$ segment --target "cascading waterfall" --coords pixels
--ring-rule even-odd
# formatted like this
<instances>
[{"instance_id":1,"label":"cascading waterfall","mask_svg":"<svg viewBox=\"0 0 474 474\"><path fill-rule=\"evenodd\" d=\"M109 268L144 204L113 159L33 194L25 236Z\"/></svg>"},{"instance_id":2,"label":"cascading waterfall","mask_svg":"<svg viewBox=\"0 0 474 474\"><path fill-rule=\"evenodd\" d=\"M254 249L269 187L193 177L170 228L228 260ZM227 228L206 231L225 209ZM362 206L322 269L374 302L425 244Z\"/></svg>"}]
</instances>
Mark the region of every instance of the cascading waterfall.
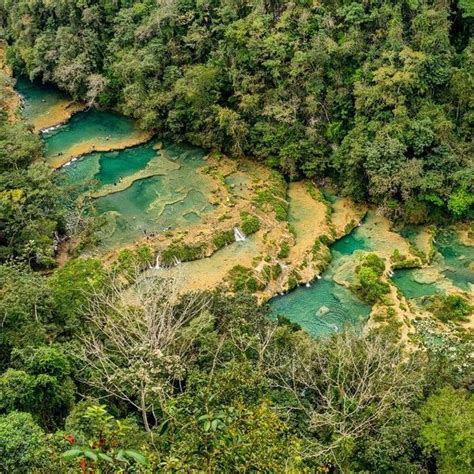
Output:
<instances>
[{"instance_id":1,"label":"cascading waterfall","mask_svg":"<svg viewBox=\"0 0 474 474\"><path fill-rule=\"evenodd\" d=\"M235 227L234 230L234 237L236 242L246 241L246 235L237 227Z\"/></svg>"},{"instance_id":2,"label":"cascading waterfall","mask_svg":"<svg viewBox=\"0 0 474 474\"><path fill-rule=\"evenodd\" d=\"M161 267L161 255L159 252L156 257L155 267L153 268L157 269L160 269Z\"/></svg>"},{"instance_id":3,"label":"cascading waterfall","mask_svg":"<svg viewBox=\"0 0 474 474\"><path fill-rule=\"evenodd\" d=\"M49 133L55 130L60 128L64 124L60 124L56 125L44 128L40 130L40 133L45 134Z\"/></svg>"}]
</instances>

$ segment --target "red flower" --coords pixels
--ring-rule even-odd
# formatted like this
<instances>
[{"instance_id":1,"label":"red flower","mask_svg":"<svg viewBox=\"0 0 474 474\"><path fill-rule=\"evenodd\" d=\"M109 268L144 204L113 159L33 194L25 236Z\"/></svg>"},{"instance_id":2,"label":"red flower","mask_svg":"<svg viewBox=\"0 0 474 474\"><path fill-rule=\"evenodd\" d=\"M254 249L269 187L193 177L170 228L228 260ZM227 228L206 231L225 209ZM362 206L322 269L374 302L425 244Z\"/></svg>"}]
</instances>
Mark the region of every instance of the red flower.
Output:
<instances>
[{"instance_id":1,"label":"red flower","mask_svg":"<svg viewBox=\"0 0 474 474\"><path fill-rule=\"evenodd\" d=\"M67 442L72 445L72 443L73 445L75 440L73 435L65 435L64 437Z\"/></svg>"},{"instance_id":2,"label":"red flower","mask_svg":"<svg viewBox=\"0 0 474 474\"><path fill-rule=\"evenodd\" d=\"M79 462L79 465L84 474L86 471L87 473L87 462L85 458L81 458Z\"/></svg>"}]
</instances>

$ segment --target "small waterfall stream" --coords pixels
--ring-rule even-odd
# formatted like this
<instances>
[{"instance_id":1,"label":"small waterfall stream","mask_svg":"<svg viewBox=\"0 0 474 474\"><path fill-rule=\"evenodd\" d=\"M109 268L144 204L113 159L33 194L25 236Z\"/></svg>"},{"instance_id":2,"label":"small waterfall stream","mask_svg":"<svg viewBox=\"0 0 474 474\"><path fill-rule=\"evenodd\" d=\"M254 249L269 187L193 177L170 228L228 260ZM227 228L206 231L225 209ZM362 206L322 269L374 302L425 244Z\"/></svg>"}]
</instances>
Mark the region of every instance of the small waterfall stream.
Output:
<instances>
[{"instance_id":1,"label":"small waterfall stream","mask_svg":"<svg viewBox=\"0 0 474 474\"><path fill-rule=\"evenodd\" d=\"M246 235L237 227L235 227L234 230L234 237L236 242L246 241Z\"/></svg>"}]
</instances>

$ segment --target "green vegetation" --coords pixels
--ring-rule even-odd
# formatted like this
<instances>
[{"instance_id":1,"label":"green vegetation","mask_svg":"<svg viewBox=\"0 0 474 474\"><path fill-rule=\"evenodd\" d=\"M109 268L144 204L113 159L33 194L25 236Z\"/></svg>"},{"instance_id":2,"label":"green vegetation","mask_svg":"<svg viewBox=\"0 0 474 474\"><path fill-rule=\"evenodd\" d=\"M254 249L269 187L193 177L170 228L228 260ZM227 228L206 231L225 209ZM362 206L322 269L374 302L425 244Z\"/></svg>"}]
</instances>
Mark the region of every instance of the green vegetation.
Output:
<instances>
[{"instance_id":1,"label":"green vegetation","mask_svg":"<svg viewBox=\"0 0 474 474\"><path fill-rule=\"evenodd\" d=\"M390 258L392 265L392 269L415 268L420 266L420 261L414 258L409 258L405 255L400 253L399 249L395 249L392 254ZM422 252L421 254L422 258L423 256Z\"/></svg>"},{"instance_id":2,"label":"green vegetation","mask_svg":"<svg viewBox=\"0 0 474 474\"><path fill-rule=\"evenodd\" d=\"M0 471L16 473L69 472L270 472L471 473L474 469L472 370L472 338L454 327L453 343L422 326L429 318L418 321L421 346L400 344L393 306L382 308L376 319L388 323L381 329L368 329L362 334L345 331L317 340L283 318L270 319L268 305L259 305L250 295L281 275L282 267L268 256L260 260L262 273L237 264L225 279L233 292L186 293L180 278L141 272L154 260L151 248L121 251L113 262L92 258L72 259L55 268L56 249L75 227L83 232L76 253L93 237L93 228L78 218L43 161L41 139L21 122L7 123L5 95L0 92ZM8 41L7 58L16 73L56 85L89 104L114 108L135 117L144 128L157 131L165 139L185 140L209 149L263 161L275 170L258 191L254 206L288 221L287 178L330 179L342 194L375 204L389 216L411 222L472 218L473 198L471 165L473 29L473 2L389 1L274 2L248 1L65 0L57 1L0 0L0 36ZM385 261L369 253L356 269L353 290L367 303L383 302L390 288L384 279ZM464 321L473 311L471 303L461 295L435 296L427 307L440 321ZM164 265L201 258L208 247L175 242L160 254ZM331 257L326 246L334 241L334 229L313 244L323 267ZM260 229L257 216L242 214L242 229L247 235ZM234 239L231 230L214 236L213 245L219 248ZM297 286L301 276L293 270L286 281L290 289ZM391 262L396 266L412 264L395 251ZM290 244L282 241L279 258L287 258Z\"/></svg>"},{"instance_id":3,"label":"green vegetation","mask_svg":"<svg viewBox=\"0 0 474 474\"><path fill-rule=\"evenodd\" d=\"M472 82L469 75L472 64L472 8L469 1L437 2L422 1L332 2L262 2L230 3L217 0L208 2L98 1L33 2L4 0L0 5L1 31L10 42L7 56L14 69L35 79L53 82L74 96L100 105L117 107L163 135L187 140L197 145L264 160L290 177L333 177L343 192L359 200L371 200L396 217L402 215L414 223L447 214L456 219L472 216L473 196L469 170ZM274 200L278 216L284 219L284 208ZM272 196L262 194L260 201L268 201Z\"/></svg>"},{"instance_id":4,"label":"green vegetation","mask_svg":"<svg viewBox=\"0 0 474 474\"><path fill-rule=\"evenodd\" d=\"M381 280L381 278L385 270L385 264L383 260L375 254L368 254L363 259L360 265L357 266L355 271L356 281L353 285L352 288L357 295L364 301L370 304L373 304L383 299L384 295L389 292L389 285Z\"/></svg>"},{"instance_id":5,"label":"green vegetation","mask_svg":"<svg viewBox=\"0 0 474 474\"><path fill-rule=\"evenodd\" d=\"M258 218L258 217L251 215L247 212L243 212L242 211L241 216L242 221L241 228L245 235L250 235L256 232L260 229L260 222Z\"/></svg>"},{"instance_id":6,"label":"green vegetation","mask_svg":"<svg viewBox=\"0 0 474 474\"><path fill-rule=\"evenodd\" d=\"M323 245L328 246L335 241L334 240L334 239L329 236L322 234L319 238L319 240Z\"/></svg>"},{"instance_id":7,"label":"green vegetation","mask_svg":"<svg viewBox=\"0 0 474 474\"><path fill-rule=\"evenodd\" d=\"M289 205L286 199L286 193L287 185L283 177L280 173L273 171L271 177L270 182L265 184L263 188L258 191L256 196L255 203L258 207L265 211L272 210L275 212L276 219L280 221L288 221L288 213Z\"/></svg>"},{"instance_id":8,"label":"green vegetation","mask_svg":"<svg viewBox=\"0 0 474 474\"><path fill-rule=\"evenodd\" d=\"M2 461L2 468L9 472L31 472L38 471L52 467L52 464L48 447L47 438L43 430L37 425L29 414L13 411L6 415L0 416L0 454Z\"/></svg>"},{"instance_id":9,"label":"green vegetation","mask_svg":"<svg viewBox=\"0 0 474 474\"><path fill-rule=\"evenodd\" d=\"M195 245L190 245L178 243L173 243L164 250L161 254L162 261L164 265L172 265L176 264L176 261L183 262L189 261L196 260L203 257L204 253L204 246L199 244Z\"/></svg>"},{"instance_id":10,"label":"green vegetation","mask_svg":"<svg viewBox=\"0 0 474 474\"><path fill-rule=\"evenodd\" d=\"M282 241L280 245L280 249L277 255L278 257L283 259L288 257L290 252L290 246L288 242L286 241Z\"/></svg>"},{"instance_id":11,"label":"green vegetation","mask_svg":"<svg viewBox=\"0 0 474 474\"><path fill-rule=\"evenodd\" d=\"M55 236L63 230L63 216L64 210L61 206L62 194L52 180L52 172L41 158L41 142L38 136L34 134L24 125L20 123L13 125L6 122L5 110L0 96L0 259L0 263L15 257L36 268L51 267L54 263Z\"/></svg>"},{"instance_id":12,"label":"green vegetation","mask_svg":"<svg viewBox=\"0 0 474 474\"><path fill-rule=\"evenodd\" d=\"M300 280L300 276L298 272L295 270L293 270L289 276L287 283L289 292L290 291L294 289L298 286Z\"/></svg>"},{"instance_id":13,"label":"green vegetation","mask_svg":"<svg viewBox=\"0 0 474 474\"><path fill-rule=\"evenodd\" d=\"M262 284L256 277L252 269L245 267L241 265L236 265L229 271L228 278L230 281L232 289L236 292L243 291L247 291L253 293L262 288Z\"/></svg>"},{"instance_id":14,"label":"green vegetation","mask_svg":"<svg viewBox=\"0 0 474 474\"><path fill-rule=\"evenodd\" d=\"M438 295L431 297L431 300L427 307L437 318L444 322L452 321L457 322L467 321L474 311L474 307L464 296L452 294L450 295Z\"/></svg>"},{"instance_id":15,"label":"green vegetation","mask_svg":"<svg viewBox=\"0 0 474 474\"><path fill-rule=\"evenodd\" d=\"M254 471L281 472L282 463L295 471L337 470L379 472L397 468L398 472L419 472L435 466L449 473L454 461L467 473L472 468L470 424L472 397L465 391L470 384L469 368L458 360L430 352L423 354L404 352L396 340L383 333L372 332L365 336L345 332L322 340L313 339L295 325L269 319L266 306L257 306L254 299L239 291L233 298L219 293L208 295L189 295L180 301L175 298L180 290L178 280L140 279L134 284L128 269L106 268L92 260L72 261L49 277L23 269L1 266L2 284L1 312L5 319L1 352L0 401L0 452L4 468L24 472L88 469L115 472L122 470L141 472L168 470ZM237 288L256 290L252 270L237 266L232 273ZM380 273L383 264L370 257L365 265ZM279 271L268 263L268 274ZM351 406L356 410L342 411L340 406ZM65 319L75 323L64 326ZM352 439L349 449L345 440Z\"/></svg>"},{"instance_id":16,"label":"green vegetation","mask_svg":"<svg viewBox=\"0 0 474 474\"><path fill-rule=\"evenodd\" d=\"M217 250L225 246L234 242L235 240L234 236L234 232L231 230L227 231L223 231L216 235L213 239L213 243Z\"/></svg>"},{"instance_id":17,"label":"green vegetation","mask_svg":"<svg viewBox=\"0 0 474 474\"><path fill-rule=\"evenodd\" d=\"M421 411L421 415L424 423L421 433L421 444L428 453L436 453L440 473L445 473L455 472L460 473L467 473L472 472L473 464L474 440L474 433L472 428L474 424L474 398L461 390L457 391L450 387L445 387L428 398Z\"/></svg>"},{"instance_id":18,"label":"green vegetation","mask_svg":"<svg viewBox=\"0 0 474 474\"><path fill-rule=\"evenodd\" d=\"M280 276L282 272L282 268L280 264L276 263L271 265L268 264L264 266L262 272L266 280L267 281L271 281L275 280Z\"/></svg>"}]
</instances>

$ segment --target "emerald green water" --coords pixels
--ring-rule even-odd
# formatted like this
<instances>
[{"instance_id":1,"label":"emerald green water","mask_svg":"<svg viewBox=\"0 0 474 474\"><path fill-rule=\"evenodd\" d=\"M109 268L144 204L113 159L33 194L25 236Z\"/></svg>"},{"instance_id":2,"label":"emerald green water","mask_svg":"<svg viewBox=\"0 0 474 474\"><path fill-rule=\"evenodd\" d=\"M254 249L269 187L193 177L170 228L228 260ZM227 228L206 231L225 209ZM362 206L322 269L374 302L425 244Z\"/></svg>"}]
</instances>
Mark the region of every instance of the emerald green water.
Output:
<instances>
[{"instance_id":1,"label":"emerald green water","mask_svg":"<svg viewBox=\"0 0 474 474\"><path fill-rule=\"evenodd\" d=\"M125 177L130 176L146 167L153 158L157 156L157 151L153 149L155 142L150 142L145 144L114 152L94 152L64 167L59 173L62 178L62 184L69 186L74 186L78 190L83 192L87 190L98 190L104 185L117 183Z\"/></svg>"},{"instance_id":2,"label":"emerald green water","mask_svg":"<svg viewBox=\"0 0 474 474\"><path fill-rule=\"evenodd\" d=\"M93 197L92 201L97 214L105 218L106 224L99 233L100 247L107 249L133 242L147 234L198 223L204 214L213 209L207 198L213 188L209 178L198 171L205 164L203 151L186 145L167 145L161 152L154 149L155 141L114 152L92 152L69 164L58 173L58 182L71 189L71 196L103 192L102 196ZM346 288L335 281L341 281L340 275L356 252L375 250L381 243L375 227L361 226L331 247L332 261L321 279L314 281L310 287L300 287L286 295L271 299L272 316L280 314L299 324L313 335L328 335L348 325L360 329L370 313L370 307L359 300ZM64 125L44 133L46 156L51 162L72 150L79 155L94 145L113 148L115 144L132 143L137 136L138 129L132 119L109 112L90 110L75 115ZM436 244L438 254L433 263L440 271L442 276L467 292L474 283L474 275L470 267L474 259L474 249L461 244L454 234L446 231L438 234ZM26 119L34 120L69 98L56 89L31 83L28 79L18 78L17 89L25 99L23 113ZM438 283L422 283L415 270L398 270L393 277L394 282L407 297L415 298L441 291ZM244 192L251 182L244 173L236 173L225 180L235 193ZM416 232L407 228L404 236L411 241L416 238ZM338 199L331 193L325 192L324 197L332 204Z\"/></svg>"},{"instance_id":3,"label":"emerald green water","mask_svg":"<svg viewBox=\"0 0 474 474\"><path fill-rule=\"evenodd\" d=\"M418 235L419 229L417 226L413 226L409 225L404 227L404 228L400 230L400 235L406 239L414 245L416 245L416 239Z\"/></svg>"},{"instance_id":4,"label":"emerald green water","mask_svg":"<svg viewBox=\"0 0 474 474\"><path fill-rule=\"evenodd\" d=\"M474 284L474 274L472 267L474 260L474 247L463 245L460 241L456 232L446 229L439 231L434 242L437 253L434 257L429 267L418 269L406 269L396 270L392 280L407 298L418 298L446 291L446 283L451 283L456 287L464 291L471 292ZM416 238L416 229L409 228L401 231L401 234L410 240ZM437 270L439 277L436 281L429 281L431 276L430 271L434 269Z\"/></svg>"},{"instance_id":5,"label":"emerald green water","mask_svg":"<svg viewBox=\"0 0 474 474\"><path fill-rule=\"evenodd\" d=\"M385 244L377 235L377 229L373 224L369 214L365 221L349 235L339 240L331 247L332 261L320 280L316 280L309 288L301 286L288 294L274 298L270 302L273 317L281 315L298 324L315 336L324 336L340 330L345 326L360 328L370 312L370 307L361 302L346 288L336 282L345 279L358 252L363 251L375 251ZM472 264L474 260L474 248L462 244L455 232L445 230L438 233L435 244L438 253L429 267L418 269L403 269L395 271L392 280L407 298L414 299L446 291L446 280L465 291L471 291L474 284L474 274L472 270ZM418 230L409 228L402 231L402 235L409 240L416 239Z\"/></svg>"},{"instance_id":6,"label":"emerald green water","mask_svg":"<svg viewBox=\"0 0 474 474\"><path fill-rule=\"evenodd\" d=\"M73 199L85 194L91 197L95 213L105 218L106 224L99 233L101 247L108 248L130 243L150 233L160 232L166 229L198 223L203 214L213 209L206 196L210 194L212 185L209 177L200 173L199 168L205 165L203 150L185 145L168 145L162 151L155 150L156 141L111 152L91 152L67 164L56 174L58 184L67 187ZM55 166L64 162L62 158L81 154L95 148L115 148L136 142L143 136L133 119L111 112L92 109L74 114L68 122L43 133L46 159ZM68 97L54 88L33 83L25 78L19 78L16 86L18 91L24 98L24 114L27 119L42 117L48 110L61 102L68 102Z\"/></svg>"},{"instance_id":7,"label":"emerald green water","mask_svg":"<svg viewBox=\"0 0 474 474\"><path fill-rule=\"evenodd\" d=\"M110 143L112 146L114 142L125 140L137 132L137 127L134 121L127 117L107 111L100 111L93 109L87 111L77 113L65 124L43 134L45 142L45 151L46 159L50 159L61 154L66 154L72 147L85 143L98 143L102 144Z\"/></svg>"},{"instance_id":8,"label":"emerald green water","mask_svg":"<svg viewBox=\"0 0 474 474\"><path fill-rule=\"evenodd\" d=\"M314 336L325 336L341 330L347 326L360 329L365 322L371 310L370 306L362 302L347 288L336 283L333 278L335 273L341 266L347 258L359 250L370 250L370 243L360 235L359 227L354 232L338 241L331 247L332 261L320 280L315 280L310 287L301 286L288 294L276 297L270 301L271 311L273 317L281 315L298 324Z\"/></svg>"},{"instance_id":9,"label":"emerald green water","mask_svg":"<svg viewBox=\"0 0 474 474\"><path fill-rule=\"evenodd\" d=\"M199 168L205 165L204 152L200 149L185 145L169 145L158 151L153 148L156 143L152 142L120 151L90 154L60 170L61 184L76 188L76 192L100 191L109 184L110 193L92 200L96 213L105 217L107 222L99 235L102 247L110 248L132 242L150 233L161 232L169 228L182 227L199 222L203 214L213 209L206 196L210 193L211 184L208 177L199 173ZM149 165L153 159L159 166L160 174L143 178L132 179ZM115 186L122 180L132 177L131 182L125 189L113 192Z\"/></svg>"},{"instance_id":10,"label":"emerald green water","mask_svg":"<svg viewBox=\"0 0 474 474\"><path fill-rule=\"evenodd\" d=\"M16 79L16 89L23 98L23 107L22 114L26 120L33 120L47 113L49 109L62 102L68 99L67 95L52 86L46 85L40 85L32 82L28 79L24 77L20 77Z\"/></svg>"},{"instance_id":11,"label":"emerald green water","mask_svg":"<svg viewBox=\"0 0 474 474\"><path fill-rule=\"evenodd\" d=\"M448 230L439 231L435 240L435 246L441 257L441 263L444 267L443 274L455 285L461 289L467 291L471 290L471 285L474 285L474 273L471 268L474 262L474 247L464 245L460 242L459 238L455 232Z\"/></svg>"},{"instance_id":12,"label":"emerald green water","mask_svg":"<svg viewBox=\"0 0 474 474\"><path fill-rule=\"evenodd\" d=\"M370 241L365 236L361 235L361 227L356 227L351 234L345 237L338 240L331 246L331 250L333 254L340 255L352 255L357 250L363 250L370 251L373 247Z\"/></svg>"},{"instance_id":13,"label":"emerald green water","mask_svg":"<svg viewBox=\"0 0 474 474\"><path fill-rule=\"evenodd\" d=\"M423 272L423 270L415 269L401 269L395 271L392 280L404 295L406 297L410 299L433 295L440 292L440 290L435 283L422 283L417 281L416 276L418 272Z\"/></svg>"}]
</instances>

